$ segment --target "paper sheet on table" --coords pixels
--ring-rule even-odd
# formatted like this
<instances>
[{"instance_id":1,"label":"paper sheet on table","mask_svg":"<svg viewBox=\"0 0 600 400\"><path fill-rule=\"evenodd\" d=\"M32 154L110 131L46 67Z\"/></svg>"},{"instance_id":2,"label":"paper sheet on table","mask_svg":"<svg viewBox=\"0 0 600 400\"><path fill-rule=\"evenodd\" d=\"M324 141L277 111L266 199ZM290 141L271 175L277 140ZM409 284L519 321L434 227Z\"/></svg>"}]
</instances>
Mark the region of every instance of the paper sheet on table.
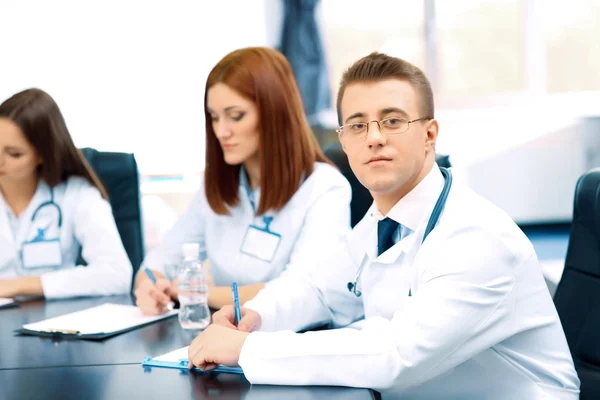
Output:
<instances>
[{"instance_id":1,"label":"paper sheet on table","mask_svg":"<svg viewBox=\"0 0 600 400\"><path fill-rule=\"evenodd\" d=\"M28 331L47 332L53 332L82 335L92 335L118 333L129 330L136 327L146 325L155 321L161 320L177 314L178 310L174 310L159 316L144 316L138 307L131 305L124 305L118 304L106 303L101 305L83 310L37 322L24 325L23 328Z\"/></svg>"},{"instance_id":2,"label":"paper sheet on table","mask_svg":"<svg viewBox=\"0 0 600 400\"><path fill-rule=\"evenodd\" d=\"M156 361L175 362L179 362L179 360L184 359L188 359L188 350L189 346L187 346L170 352L160 356L153 359Z\"/></svg>"},{"instance_id":3,"label":"paper sheet on table","mask_svg":"<svg viewBox=\"0 0 600 400\"><path fill-rule=\"evenodd\" d=\"M16 305L15 301L11 298L0 298L0 309L3 308L7 308Z\"/></svg>"}]
</instances>

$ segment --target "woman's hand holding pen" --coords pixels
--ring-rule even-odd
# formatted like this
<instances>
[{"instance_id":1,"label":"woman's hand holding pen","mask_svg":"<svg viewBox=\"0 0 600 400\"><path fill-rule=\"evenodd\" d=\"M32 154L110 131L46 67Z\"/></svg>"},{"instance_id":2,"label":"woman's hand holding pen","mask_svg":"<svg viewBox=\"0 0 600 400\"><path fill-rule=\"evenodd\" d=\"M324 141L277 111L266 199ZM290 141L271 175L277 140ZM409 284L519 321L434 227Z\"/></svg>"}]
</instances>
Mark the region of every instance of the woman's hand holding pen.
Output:
<instances>
[{"instance_id":1,"label":"woman's hand holding pen","mask_svg":"<svg viewBox=\"0 0 600 400\"><path fill-rule=\"evenodd\" d=\"M160 315L172 309L173 305L172 299L177 298L177 288L176 283L172 283L161 275L157 278L152 273L147 277L141 277L136 290L135 289L136 304L140 309L144 315Z\"/></svg>"}]
</instances>

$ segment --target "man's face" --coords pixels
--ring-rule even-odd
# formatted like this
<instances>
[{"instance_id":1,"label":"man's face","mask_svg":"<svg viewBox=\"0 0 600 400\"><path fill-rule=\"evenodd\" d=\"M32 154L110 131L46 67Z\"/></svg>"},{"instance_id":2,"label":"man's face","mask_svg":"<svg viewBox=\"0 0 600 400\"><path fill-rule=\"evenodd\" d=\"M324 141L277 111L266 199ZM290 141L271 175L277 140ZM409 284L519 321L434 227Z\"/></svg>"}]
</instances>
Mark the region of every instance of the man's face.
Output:
<instances>
[{"instance_id":1,"label":"man's face","mask_svg":"<svg viewBox=\"0 0 600 400\"><path fill-rule=\"evenodd\" d=\"M394 134L383 134L393 132L396 126L406 126L406 121L424 117L420 112L418 95L410 83L396 79L390 79L376 82L358 82L347 85L340 104L343 128L340 134L342 146L348 157L351 168L363 186L370 190L373 196L409 192L425 175L426 162L434 159L434 147L437 136L437 121L427 120L410 123L405 132ZM375 122L369 122L366 135L353 134L353 130L359 132L362 122L387 120L381 127Z\"/></svg>"}]
</instances>

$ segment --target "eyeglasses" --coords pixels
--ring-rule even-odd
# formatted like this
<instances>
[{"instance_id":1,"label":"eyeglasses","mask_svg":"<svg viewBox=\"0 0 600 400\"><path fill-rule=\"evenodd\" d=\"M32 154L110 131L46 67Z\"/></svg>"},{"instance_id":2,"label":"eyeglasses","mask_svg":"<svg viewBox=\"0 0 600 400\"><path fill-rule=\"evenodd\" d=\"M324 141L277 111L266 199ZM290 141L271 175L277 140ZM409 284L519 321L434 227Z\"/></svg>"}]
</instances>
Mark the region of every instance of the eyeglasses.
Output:
<instances>
[{"instance_id":1,"label":"eyeglasses","mask_svg":"<svg viewBox=\"0 0 600 400\"><path fill-rule=\"evenodd\" d=\"M341 126L336 131L341 137L345 137L351 139L364 139L368 133L369 125L373 122L377 123L381 133L388 136L401 134L409 130L410 124L419 121L432 119L433 118L428 116L410 120L394 117L381 120L373 120L365 122L357 122Z\"/></svg>"}]
</instances>

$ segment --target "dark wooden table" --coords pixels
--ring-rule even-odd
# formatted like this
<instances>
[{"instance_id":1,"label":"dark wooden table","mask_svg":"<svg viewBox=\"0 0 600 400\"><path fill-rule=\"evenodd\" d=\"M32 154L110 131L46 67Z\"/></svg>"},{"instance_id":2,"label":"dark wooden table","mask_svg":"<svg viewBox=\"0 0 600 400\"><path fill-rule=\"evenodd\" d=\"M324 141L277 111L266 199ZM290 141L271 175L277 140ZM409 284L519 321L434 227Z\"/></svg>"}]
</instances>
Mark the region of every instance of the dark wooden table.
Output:
<instances>
[{"instance_id":1,"label":"dark wooden table","mask_svg":"<svg viewBox=\"0 0 600 400\"><path fill-rule=\"evenodd\" d=\"M157 356L179 348L188 345L194 337L180 327L176 316L102 341L74 340L60 340L30 336L15 336L13 331L25 324L81 310L108 302L122 304L133 304L132 299L126 295L117 297L87 298L46 302L39 300L23 303L19 307L0 310L0 370L5 369L43 367L108 365L117 364L140 363L145 356Z\"/></svg>"},{"instance_id":2,"label":"dark wooden table","mask_svg":"<svg viewBox=\"0 0 600 400\"><path fill-rule=\"evenodd\" d=\"M258 385L250 385L243 377L236 375L205 375L193 373L181 373L175 370L157 369L146 371L139 365L108 365L104 366L44 368L37 368L18 370L0 370L0 399L62 399L110 400L117 399L239 399L326 399L337 398L347 400L361 400L372 399L370 392L365 390L346 388L318 387L293 387Z\"/></svg>"},{"instance_id":3,"label":"dark wooden table","mask_svg":"<svg viewBox=\"0 0 600 400\"><path fill-rule=\"evenodd\" d=\"M133 304L129 296L91 298L47 302L40 300L25 302L20 307L0 310L0 400L25 399L145 399L324 399L332 398L355 399L372 399L372 392L368 390L334 387L297 387L250 385L243 376L224 374L216 375L156 368L146 369L140 365L145 356L158 356L189 344L194 336L180 327L176 316L102 341L62 340L29 336L16 336L13 331L25 324L80 310L108 302L122 304Z\"/></svg>"}]
</instances>

